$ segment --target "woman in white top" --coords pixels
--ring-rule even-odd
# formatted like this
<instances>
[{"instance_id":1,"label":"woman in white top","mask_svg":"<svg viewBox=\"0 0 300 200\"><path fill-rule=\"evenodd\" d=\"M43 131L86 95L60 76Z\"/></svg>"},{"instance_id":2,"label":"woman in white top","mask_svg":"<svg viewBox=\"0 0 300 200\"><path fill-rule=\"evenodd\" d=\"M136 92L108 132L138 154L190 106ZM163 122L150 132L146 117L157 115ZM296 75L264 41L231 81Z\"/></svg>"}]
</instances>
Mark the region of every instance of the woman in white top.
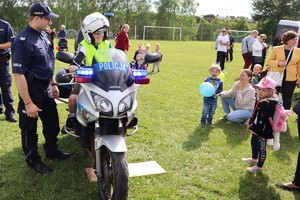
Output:
<instances>
[{"instance_id":1,"label":"woman in white top","mask_svg":"<svg viewBox=\"0 0 300 200\"><path fill-rule=\"evenodd\" d=\"M264 42L266 39L267 38L265 34L261 34L253 44L252 47L253 51L252 56L252 62L251 71L253 71L253 68L255 64L260 64L263 68L264 64L266 55L267 48L267 44Z\"/></svg>"}]
</instances>

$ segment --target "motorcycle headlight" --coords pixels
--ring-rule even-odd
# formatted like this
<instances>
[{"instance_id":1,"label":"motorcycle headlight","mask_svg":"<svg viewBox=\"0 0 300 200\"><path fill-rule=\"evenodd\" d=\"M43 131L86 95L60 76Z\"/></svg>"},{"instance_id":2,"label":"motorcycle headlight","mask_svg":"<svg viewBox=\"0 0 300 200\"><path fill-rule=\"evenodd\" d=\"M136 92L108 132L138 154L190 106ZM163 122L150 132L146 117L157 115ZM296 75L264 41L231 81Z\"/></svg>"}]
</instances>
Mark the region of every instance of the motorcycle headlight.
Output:
<instances>
[{"instance_id":1,"label":"motorcycle headlight","mask_svg":"<svg viewBox=\"0 0 300 200\"><path fill-rule=\"evenodd\" d=\"M113 110L111 102L105 98L95 93L91 92L91 94L97 110L101 112L101 113L106 115L111 116L113 115Z\"/></svg>"},{"instance_id":2,"label":"motorcycle headlight","mask_svg":"<svg viewBox=\"0 0 300 200\"><path fill-rule=\"evenodd\" d=\"M133 102L134 96L134 92L128 95L120 101L118 108L118 112L119 112L118 114L120 115L129 110L130 109L131 109Z\"/></svg>"}]
</instances>

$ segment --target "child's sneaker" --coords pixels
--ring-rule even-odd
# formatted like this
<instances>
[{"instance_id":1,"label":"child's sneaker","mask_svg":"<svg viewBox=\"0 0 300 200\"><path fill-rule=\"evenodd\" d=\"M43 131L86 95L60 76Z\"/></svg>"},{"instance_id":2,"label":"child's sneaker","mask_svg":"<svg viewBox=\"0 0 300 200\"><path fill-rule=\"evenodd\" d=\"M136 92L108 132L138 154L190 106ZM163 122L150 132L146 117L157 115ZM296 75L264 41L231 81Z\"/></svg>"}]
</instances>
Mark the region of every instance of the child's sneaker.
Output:
<instances>
[{"instance_id":1,"label":"child's sneaker","mask_svg":"<svg viewBox=\"0 0 300 200\"><path fill-rule=\"evenodd\" d=\"M252 158L242 158L242 161L253 164L257 164L257 160Z\"/></svg>"},{"instance_id":2,"label":"child's sneaker","mask_svg":"<svg viewBox=\"0 0 300 200\"><path fill-rule=\"evenodd\" d=\"M205 121L201 121L201 127L205 127L206 126L206 122Z\"/></svg>"},{"instance_id":3,"label":"child's sneaker","mask_svg":"<svg viewBox=\"0 0 300 200\"><path fill-rule=\"evenodd\" d=\"M212 122L207 122L212 126L214 126L214 123Z\"/></svg>"},{"instance_id":4,"label":"child's sneaker","mask_svg":"<svg viewBox=\"0 0 300 200\"><path fill-rule=\"evenodd\" d=\"M256 164L255 166L249 167L246 168L247 171L253 173L260 171L262 171L262 168L257 166Z\"/></svg>"},{"instance_id":5,"label":"child's sneaker","mask_svg":"<svg viewBox=\"0 0 300 200\"><path fill-rule=\"evenodd\" d=\"M239 125L242 126L247 126L245 122L240 122Z\"/></svg>"},{"instance_id":6,"label":"child's sneaker","mask_svg":"<svg viewBox=\"0 0 300 200\"><path fill-rule=\"evenodd\" d=\"M227 120L227 115L226 115L222 117L221 116L220 120Z\"/></svg>"},{"instance_id":7,"label":"child's sneaker","mask_svg":"<svg viewBox=\"0 0 300 200\"><path fill-rule=\"evenodd\" d=\"M214 123L212 121L208 121L208 124L212 126L214 126Z\"/></svg>"}]
</instances>

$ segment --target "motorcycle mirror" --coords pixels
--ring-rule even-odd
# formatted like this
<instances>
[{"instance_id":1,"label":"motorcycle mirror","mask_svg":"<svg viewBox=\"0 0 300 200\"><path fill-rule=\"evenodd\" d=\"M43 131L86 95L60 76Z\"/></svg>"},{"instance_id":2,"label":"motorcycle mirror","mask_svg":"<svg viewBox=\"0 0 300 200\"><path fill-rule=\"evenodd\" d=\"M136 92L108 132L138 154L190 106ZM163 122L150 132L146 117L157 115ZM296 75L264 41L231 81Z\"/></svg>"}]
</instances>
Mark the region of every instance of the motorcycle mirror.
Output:
<instances>
[{"instance_id":1,"label":"motorcycle mirror","mask_svg":"<svg viewBox=\"0 0 300 200\"><path fill-rule=\"evenodd\" d=\"M60 61L66 63L71 63L73 61L74 55L68 52L64 51L58 51L56 55L56 58Z\"/></svg>"},{"instance_id":2,"label":"motorcycle mirror","mask_svg":"<svg viewBox=\"0 0 300 200\"><path fill-rule=\"evenodd\" d=\"M144 62L140 65L143 66L148 63L153 63L157 62L161 60L161 54L157 53L148 53L150 54L146 54L145 57Z\"/></svg>"},{"instance_id":3,"label":"motorcycle mirror","mask_svg":"<svg viewBox=\"0 0 300 200\"><path fill-rule=\"evenodd\" d=\"M161 54L157 53L148 53L150 54L146 54L145 57L145 61L148 63L153 63L157 62L161 60Z\"/></svg>"}]
</instances>

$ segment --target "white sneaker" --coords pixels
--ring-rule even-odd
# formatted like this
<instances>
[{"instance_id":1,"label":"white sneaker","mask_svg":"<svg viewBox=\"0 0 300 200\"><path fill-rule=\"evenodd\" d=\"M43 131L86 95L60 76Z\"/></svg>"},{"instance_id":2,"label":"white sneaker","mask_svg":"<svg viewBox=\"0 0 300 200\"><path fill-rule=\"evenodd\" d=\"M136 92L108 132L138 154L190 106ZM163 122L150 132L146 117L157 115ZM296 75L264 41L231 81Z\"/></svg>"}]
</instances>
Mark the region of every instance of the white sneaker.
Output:
<instances>
[{"instance_id":1,"label":"white sneaker","mask_svg":"<svg viewBox=\"0 0 300 200\"><path fill-rule=\"evenodd\" d=\"M218 119L221 120L227 120L227 115L224 116Z\"/></svg>"},{"instance_id":2,"label":"white sneaker","mask_svg":"<svg viewBox=\"0 0 300 200\"><path fill-rule=\"evenodd\" d=\"M249 172L254 173L260 171L262 171L262 168L257 166L258 165L255 165L251 167L247 167L246 170Z\"/></svg>"},{"instance_id":3,"label":"white sneaker","mask_svg":"<svg viewBox=\"0 0 300 200\"><path fill-rule=\"evenodd\" d=\"M221 71L225 74L226 74L228 73L224 70Z\"/></svg>"}]
</instances>

